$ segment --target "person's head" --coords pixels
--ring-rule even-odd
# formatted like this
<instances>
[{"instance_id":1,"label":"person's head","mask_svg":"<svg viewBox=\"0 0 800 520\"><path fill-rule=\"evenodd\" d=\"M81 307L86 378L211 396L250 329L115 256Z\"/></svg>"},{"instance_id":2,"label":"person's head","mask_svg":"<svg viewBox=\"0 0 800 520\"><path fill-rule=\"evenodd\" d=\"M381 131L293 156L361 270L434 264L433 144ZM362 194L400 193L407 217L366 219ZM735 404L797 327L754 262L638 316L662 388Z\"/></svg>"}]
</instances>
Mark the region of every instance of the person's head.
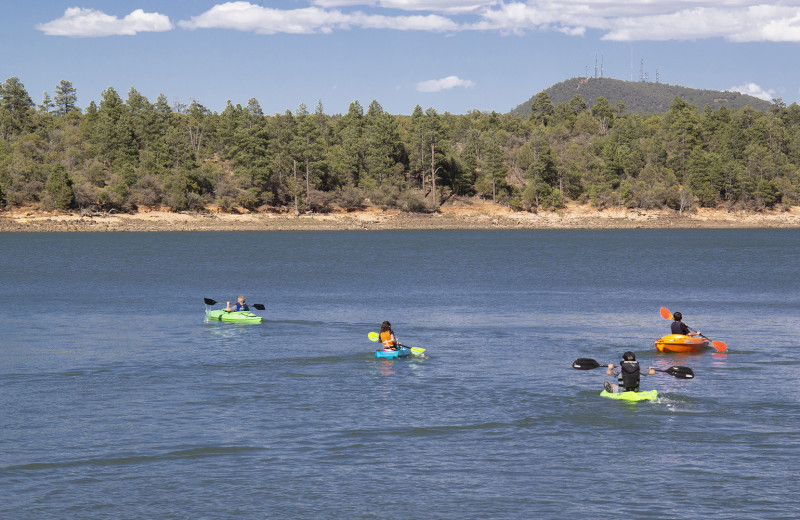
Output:
<instances>
[{"instance_id":1,"label":"person's head","mask_svg":"<svg viewBox=\"0 0 800 520\"><path fill-rule=\"evenodd\" d=\"M676 321L681 321L682 319L682 314L679 312L675 312L673 315L673 319Z\"/></svg>"},{"instance_id":2,"label":"person's head","mask_svg":"<svg viewBox=\"0 0 800 520\"><path fill-rule=\"evenodd\" d=\"M238 296L238 302L239 304L243 304L245 303L245 299L244 296Z\"/></svg>"},{"instance_id":3,"label":"person's head","mask_svg":"<svg viewBox=\"0 0 800 520\"><path fill-rule=\"evenodd\" d=\"M391 330L391 326L390 322L386 321L384 321L381 326L381 332L389 331Z\"/></svg>"},{"instance_id":4,"label":"person's head","mask_svg":"<svg viewBox=\"0 0 800 520\"><path fill-rule=\"evenodd\" d=\"M626 351L623 355L622 357L623 361L635 361L635 354L631 351Z\"/></svg>"}]
</instances>

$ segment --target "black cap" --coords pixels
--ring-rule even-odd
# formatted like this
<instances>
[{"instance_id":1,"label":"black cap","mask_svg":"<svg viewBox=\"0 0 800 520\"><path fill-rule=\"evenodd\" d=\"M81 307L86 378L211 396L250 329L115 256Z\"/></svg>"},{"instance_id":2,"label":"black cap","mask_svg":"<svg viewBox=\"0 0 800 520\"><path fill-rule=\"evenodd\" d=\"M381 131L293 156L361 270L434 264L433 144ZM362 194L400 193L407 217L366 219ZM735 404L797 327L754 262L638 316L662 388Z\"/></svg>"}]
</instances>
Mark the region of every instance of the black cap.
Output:
<instances>
[{"instance_id":1,"label":"black cap","mask_svg":"<svg viewBox=\"0 0 800 520\"><path fill-rule=\"evenodd\" d=\"M625 360L635 360L635 354L631 351L627 351L623 354L622 359Z\"/></svg>"}]
</instances>

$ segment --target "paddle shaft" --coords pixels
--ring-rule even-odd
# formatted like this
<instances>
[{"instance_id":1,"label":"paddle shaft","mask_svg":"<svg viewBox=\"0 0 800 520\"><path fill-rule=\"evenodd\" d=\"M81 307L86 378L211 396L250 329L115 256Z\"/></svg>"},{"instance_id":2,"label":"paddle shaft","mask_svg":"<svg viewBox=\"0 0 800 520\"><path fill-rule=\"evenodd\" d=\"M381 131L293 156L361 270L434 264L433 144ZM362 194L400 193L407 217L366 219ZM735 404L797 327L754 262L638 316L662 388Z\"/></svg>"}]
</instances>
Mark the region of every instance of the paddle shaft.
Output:
<instances>
[{"instance_id":1,"label":"paddle shaft","mask_svg":"<svg viewBox=\"0 0 800 520\"><path fill-rule=\"evenodd\" d=\"M398 342L398 345L406 348L410 349L413 354L417 355L422 354L425 350L424 348L409 346ZM375 341L375 342L379 341L379 334L375 332L369 332L368 337L371 341Z\"/></svg>"},{"instance_id":2,"label":"paddle shaft","mask_svg":"<svg viewBox=\"0 0 800 520\"><path fill-rule=\"evenodd\" d=\"M695 377L693 371L690 367L684 366L673 366L666 369L660 369L652 367L656 372L663 372L680 379L691 379ZM573 362L572 367L581 370L589 370L606 366L609 364L601 365L596 360L589 358L580 358Z\"/></svg>"},{"instance_id":3,"label":"paddle shaft","mask_svg":"<svg viewBox=\"0 0 800 520\"><path fill-rule=\"evenodd\" d=\"M204 303L207 305L216 305L218 302L212 299L208 298L204 298ZM252 307L256 309L257 310L265 310L265 306L262 304L252 304ZM228 312L236 312L234 311L227 311L226 309L222 309Z\"/></svg>"},{"instance_id":4,"label":"paddle shaft","mask_svg":"<svg viewBox=\"0 0 800 520\"><path fill-rule=\"evenodd\" d=\"M720 352L724 352L728 345L721 341L716 341L712 340L706 336L701 333L699 333L694 329L686 325L687 329L688 329L692 332L698 333L700 336L710 341L713 347ZM660 307L660 313L663 318L669 320L673 320L674 318L673 314L665 307Z\"/></svg>"}]
</instances>

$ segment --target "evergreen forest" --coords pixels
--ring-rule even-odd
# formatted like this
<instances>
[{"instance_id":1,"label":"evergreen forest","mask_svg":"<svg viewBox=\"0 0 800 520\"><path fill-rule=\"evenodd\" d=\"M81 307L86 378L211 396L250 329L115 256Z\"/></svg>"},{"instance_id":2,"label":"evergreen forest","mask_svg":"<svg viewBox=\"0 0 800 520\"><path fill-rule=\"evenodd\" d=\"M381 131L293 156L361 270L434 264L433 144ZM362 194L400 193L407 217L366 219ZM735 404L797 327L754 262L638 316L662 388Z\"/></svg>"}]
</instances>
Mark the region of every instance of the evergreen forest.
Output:
<instances>
[{"instance_id":1,"label":"evergreen forest","mask_svg":"<svg viewBox=\"0 0 800 520\"><path fill-rule=\"evenodd\" d=\"M141 207L167 207L174 211L201 211L213 204L224 212L263 209L300 213L362 208L369 205L413 212L432 212L454 198L478 196L521 212L558 209L571 200L600 207L669 208L684 212L696 207L755 210L784 208L800 203L800 106L775 99L768 109L698 107L676 96L666 111L654 114L628 113L624 104L598 97L590 107L579 94L555 105L544 91L532 98L528 115L472 111L460 116L415 106L411 115L391 115L375 100L365 108L355 100L346 114L326 114L320 101L312 112L305 106L272 115L264 114L256 98L243 105L229 103L219 114L197 102L169 104L164 94L152 102L132 87L124 98L111 87L84 109L76 107L77 93L71 82L63 80L36 105L18 77L10 77L0 85L0 206L30 206L40 209L131 212Z\"/></svg>"}]
</instances>

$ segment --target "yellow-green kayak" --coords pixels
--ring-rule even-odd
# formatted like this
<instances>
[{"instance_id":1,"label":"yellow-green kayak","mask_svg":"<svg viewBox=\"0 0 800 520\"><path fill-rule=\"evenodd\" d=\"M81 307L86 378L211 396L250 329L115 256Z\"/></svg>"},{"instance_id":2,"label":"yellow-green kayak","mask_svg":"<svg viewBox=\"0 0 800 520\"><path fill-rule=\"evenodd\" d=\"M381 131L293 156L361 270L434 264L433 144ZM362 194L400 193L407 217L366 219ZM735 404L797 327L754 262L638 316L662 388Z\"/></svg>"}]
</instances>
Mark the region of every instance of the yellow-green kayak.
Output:
<instances>
[{"instance_id":1,"label":"yellow-green kayak","mask_svg":"<svg viewBox=\"0 0 800 520\"><path fill-rule=\"evenodd\" d=\"M636 392L630 391L618 393L610 393L605 390L602 391L600 395L608 398L629 401L656 400L657 396L657 390L643 391Z\"/></svg>"},{"instance_id":2,"label":"yellow-green kayak","mask_svg":"<svg viewBox=\"0 0 800 520\"><path fill-rule=\"evenodd\" d=\"M212 321L222 321L242 323L261 323L263 318L249 311L234 311L228 312L222 309L217 310L205 310L206 319Z\"/></svg>"}]
</instances>

